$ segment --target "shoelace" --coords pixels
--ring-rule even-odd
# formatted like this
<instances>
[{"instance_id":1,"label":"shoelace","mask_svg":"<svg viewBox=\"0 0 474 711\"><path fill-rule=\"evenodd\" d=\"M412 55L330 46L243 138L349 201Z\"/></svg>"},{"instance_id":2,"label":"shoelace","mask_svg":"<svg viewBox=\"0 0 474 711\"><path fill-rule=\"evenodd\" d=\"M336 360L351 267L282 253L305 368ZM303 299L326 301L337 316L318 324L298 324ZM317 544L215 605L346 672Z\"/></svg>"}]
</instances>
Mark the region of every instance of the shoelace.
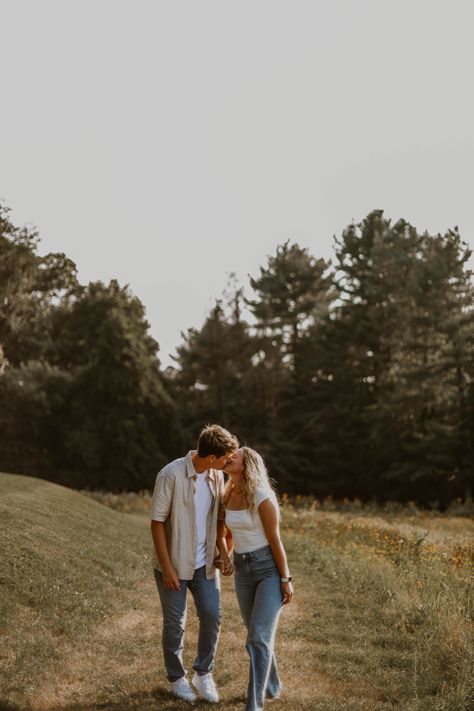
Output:
<instances>
[{"instance_id":1,"label":"shoelace","mask_svg":"<svg viewBox=\"0 0 474 711\"><path fill-rule=\"evenodd\" d=\"M191 691L192 693L192 690L189 685L184 679L180 679L177 685L177 688L181 690Z\"/></svg>"},{"instance_id":2,"label":"shoelace","mask_svg":"<svg viewBox=\"0 0 474 711\"><path fill-rule=\"evenodd\" d=\"M203 679L203 683L205 687L214 692L216 691L216 686L213 677L209 676Z\"/></svg>"}]
</instances>

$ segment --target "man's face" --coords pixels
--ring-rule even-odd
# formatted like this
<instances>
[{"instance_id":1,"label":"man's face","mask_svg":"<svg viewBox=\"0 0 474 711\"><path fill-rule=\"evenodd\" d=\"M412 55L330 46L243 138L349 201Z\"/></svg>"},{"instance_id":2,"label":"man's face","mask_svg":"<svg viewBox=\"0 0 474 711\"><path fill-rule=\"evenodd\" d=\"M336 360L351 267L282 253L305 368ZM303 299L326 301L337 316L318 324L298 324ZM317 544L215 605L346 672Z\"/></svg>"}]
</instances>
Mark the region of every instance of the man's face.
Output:
<instances>
[{"instance_id":1,"label":"man's face","mask_svg":"<svg viewBox=\"0 0 474 711\"><path fill-rule=\"evenodd\" d=\"M213 455L211 455L211 460L210 467L217 470L223 470L228 462L232 457L234 453L231 450L224 455L220 457L216 457Z\"/></svg>"},{"instance_id":2,"label":"man's face","mask_svg":"<svg viewBox=\"0 0 474 711\"><path fill-rule=\"evenodd\" d=\"M243 457L244 457L242 448L232 453L224 466L225 473L240 473L243 469Z\"/></svg>"}]
</instances>

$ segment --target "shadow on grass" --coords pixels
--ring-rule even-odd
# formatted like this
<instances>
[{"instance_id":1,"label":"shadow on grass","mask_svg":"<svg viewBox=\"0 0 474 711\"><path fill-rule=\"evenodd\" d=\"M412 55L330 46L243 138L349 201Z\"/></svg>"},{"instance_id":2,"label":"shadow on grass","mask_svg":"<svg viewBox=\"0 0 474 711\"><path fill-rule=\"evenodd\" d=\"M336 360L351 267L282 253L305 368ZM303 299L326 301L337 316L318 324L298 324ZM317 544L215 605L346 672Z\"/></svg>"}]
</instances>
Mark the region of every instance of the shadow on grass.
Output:
<instances>
[{"instance_id":1,"label":"shadow on grass","mask_svg":"<svg viewBox=\"0 0 474 711\"><path fill-rule=\"evenodd\" d=\"M178 699L165 688L159 687L152 691L136 692L112 702L99 702L69 703L65 705L52 705L48 711L127 711L131 709L139 709L145 711L179 711L194 709L209 709L210 705L206 701L200 700L193 704ZM0 711L36 711L32 706L25 706L0 700ZM228 705L245 703L246 696L236 696L232 698L222 699L218 704L212 705L216 708L224 708Z\"/></svg>"}]
</instances>

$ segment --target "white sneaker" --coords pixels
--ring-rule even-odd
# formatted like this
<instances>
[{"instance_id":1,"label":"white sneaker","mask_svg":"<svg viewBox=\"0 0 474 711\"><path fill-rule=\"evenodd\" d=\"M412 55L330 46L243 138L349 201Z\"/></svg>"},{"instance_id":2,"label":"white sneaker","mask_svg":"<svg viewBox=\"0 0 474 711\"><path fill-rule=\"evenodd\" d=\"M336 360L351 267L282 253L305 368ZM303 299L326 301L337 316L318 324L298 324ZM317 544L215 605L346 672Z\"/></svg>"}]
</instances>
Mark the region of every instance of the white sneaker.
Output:
<instances>
[{"instance_id":1,"label":"white sneaker","mask_svg":"<svg viewBox=\"0 0 474 711\"><path fill-rule=\"evenodd\" d=\"M191 680L193 684L199 692L200 697L211 703L216 703L219 701L219 697L212 673L200 676L196 672Z\"/></svg>"},{"instance_id":2,"label":"white sneaker","mask_svg":"<svg viewBox=\"0 0 474 711\"><path fill-rule=\"evenodd\" d=\"M185 676L175 681L170 683L170 690L172 694L179 698L187 701L193 704L197 699L197 697Z\"/></svg>"}]
</instances>

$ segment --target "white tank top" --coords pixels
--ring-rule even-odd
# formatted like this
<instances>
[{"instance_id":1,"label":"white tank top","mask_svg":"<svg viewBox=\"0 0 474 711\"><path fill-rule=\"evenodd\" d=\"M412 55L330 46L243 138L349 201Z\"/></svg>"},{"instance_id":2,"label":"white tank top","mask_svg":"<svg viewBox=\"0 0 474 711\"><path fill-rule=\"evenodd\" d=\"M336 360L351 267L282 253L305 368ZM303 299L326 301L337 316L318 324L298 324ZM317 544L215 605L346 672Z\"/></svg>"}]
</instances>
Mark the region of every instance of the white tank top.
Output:
<instances>
[{"instance_id":1,"label":"white tank top","mask_svg":"<svg viewBox=\"0 0 474 711\"><path fill-rule=\"evenodd\" d=\"M266 499L271 499L279 512L278 502L274 491L268 487L257 487L255 494L255 504L251 512L249 509L237 510L225 510L225 525L231 530L234 541L234 548L237 553L247 553L258 549L268 544L268 543L258 510L259 505Z\"/></svg>"}]
</instances>

